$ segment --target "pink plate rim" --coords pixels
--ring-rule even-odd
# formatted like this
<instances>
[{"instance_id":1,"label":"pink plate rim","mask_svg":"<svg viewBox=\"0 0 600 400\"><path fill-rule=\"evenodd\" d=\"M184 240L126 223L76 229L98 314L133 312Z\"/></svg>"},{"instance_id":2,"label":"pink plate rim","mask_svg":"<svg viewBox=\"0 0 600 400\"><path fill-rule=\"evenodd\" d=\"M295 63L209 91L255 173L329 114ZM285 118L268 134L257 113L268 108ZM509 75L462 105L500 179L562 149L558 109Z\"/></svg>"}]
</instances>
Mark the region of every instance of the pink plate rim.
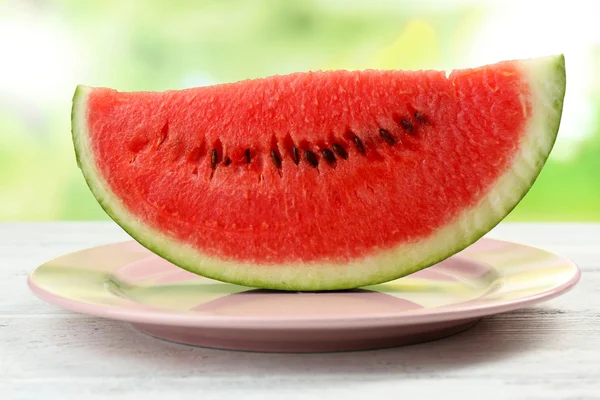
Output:
<instances>
[{"instance_id":1,"label":"pink plate rim","mask_svg":"<svg viewBox=\"0 0 600 400\"><path fill-rule=\"evenodd\" d=\"M573 273L568 280L548 290L514 299L473 305L463 304L434 308L404 311L400 313L381 313L358 317L312 317L308 318L280 317L239 317L193 314L179 314L156 310L136 310L120 307L112 307L82 302L54 294L36 285L32 278L37 268L28 275L27 282L30 289L36 296L50 303L74 312L105 318L141 324L221 329L254 329L265 330L362 328L400 326L420 324L430 324L447 321L456 321L472 319L512 311L544 301L550 300L571 290L581 279L581 269L570 259L544 250L521 244L497 239L483 238L478 241L488 241L516 246L533 248L550 254L570 267ZM248 290L256 289L249 286ZM87 248L79 251L91 250ZM65 257L69 254L57 258Z\"/></svg>"}]
</instances>

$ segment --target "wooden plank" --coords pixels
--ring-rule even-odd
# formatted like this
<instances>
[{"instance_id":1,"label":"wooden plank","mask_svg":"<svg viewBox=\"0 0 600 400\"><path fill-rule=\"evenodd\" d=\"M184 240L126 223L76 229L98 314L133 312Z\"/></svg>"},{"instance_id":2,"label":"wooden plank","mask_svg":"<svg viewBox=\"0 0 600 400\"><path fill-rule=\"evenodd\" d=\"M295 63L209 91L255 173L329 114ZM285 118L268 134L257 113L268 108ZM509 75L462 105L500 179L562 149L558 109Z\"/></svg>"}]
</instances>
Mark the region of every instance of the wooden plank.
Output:
<instances>
[{"instance_id":1,"label":"wooden plank","mask_svg":"<svg viewBox=\"0 0 600 400\"><path fill-rule=\"evenodd\" d=\"M17 223L0 225L0 379L0 398L80 398L143 399L230 398L242 396L247 399L360 397L382 395L457 398L597 398L600 391L600 266L600 224L502 224L489 235L547 248L573 258L584 270L582 281L572 292L539 306L486 318L473 328L454 337L419 345L376 351L329 354L268 354L224 351L179 345L150 338L119 322L77 315L47 304L32 295L24 283L28 272L50 258L91 246L127 239L127 235L112 223Z\"/></svg>"}]
</instances>

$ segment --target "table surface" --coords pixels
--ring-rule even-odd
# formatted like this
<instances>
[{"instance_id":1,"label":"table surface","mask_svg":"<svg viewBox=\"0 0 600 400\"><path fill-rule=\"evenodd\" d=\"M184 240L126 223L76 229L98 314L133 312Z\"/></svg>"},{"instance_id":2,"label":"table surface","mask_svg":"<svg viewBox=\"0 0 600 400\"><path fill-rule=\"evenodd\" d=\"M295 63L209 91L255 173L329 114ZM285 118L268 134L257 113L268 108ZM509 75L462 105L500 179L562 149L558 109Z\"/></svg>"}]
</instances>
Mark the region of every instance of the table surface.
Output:
<instances>
[{"instance_id":1,"label":"table surface","mask_svg":"<svg viewBox=\"0 0 600 400\"><path fill-rule=\"evenodd\" d=\"M473 328L453 337L418 345L374 351L322 354L268 354L205 349L165 342L145 336L125 323L75 314L45 303L29 292L26 283L27 274L41 263L66 253L97 245L129 239L127 235L111 222L83 222L79 223L0 223L0 398L95 399L109 397L113 399L210 399L214 398L279 399L384 396L426 398L543 398L600 398L600 224L501 224L487 236L538 246L573 259L582 269L583 275L579 284L567 294L537 306L486 318Z\"/></svg>"}]
</instances>

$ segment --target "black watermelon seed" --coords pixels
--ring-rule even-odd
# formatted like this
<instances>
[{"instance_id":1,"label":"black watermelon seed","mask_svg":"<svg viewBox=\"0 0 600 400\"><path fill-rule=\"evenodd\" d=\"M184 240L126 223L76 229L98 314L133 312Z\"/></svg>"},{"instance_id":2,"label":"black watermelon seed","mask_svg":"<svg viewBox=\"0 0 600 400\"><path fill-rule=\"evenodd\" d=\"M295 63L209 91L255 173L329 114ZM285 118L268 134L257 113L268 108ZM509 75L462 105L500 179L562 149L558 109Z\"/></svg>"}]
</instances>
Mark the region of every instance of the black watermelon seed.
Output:
<instances>
[{"instance_id":1,"label":"black watermelon seed","mask_svg":"<svg viewBox=\"0 0 600 400\"><path fill-rule=\"evenodd\" d=\"M427 118L422 114L418 112L416 112L415 111L414 116L420 123L425 124L427 123Z\"/></svg>"},{"instance_id":2,"label":"black watermelon seed","mask_svg":"<svg viewBox=\"0 0 600 400\"><path fill-rule=\"evenodd\" d=\"M357 148L357 149L360 153L364 153L365 151L363 144L361 140L358 136L354 136L353 139L354 142Z\"/></svg>"},{"instance_id":3,"label":"black watermelon seed","mask_svg":"<svg viewBox=\"0 0 600 400\"><path fill-rule=\"evenodd\" d=\"M344 148L340 145L336 143L337 144L333 144L332 148L335 153L340 157L343 159L347 159L348 156L347 153Z\"/></svg>"},{"instance_id":4,"label":"black watermelon seed","mask_svg":"<svg viewBox=\"0 0 600 400\"><path fill-rule=\"evenodd\" d=\"M395 144L395 140L388 131L382 128L379 131L381 136L391 145Z\"/></svg>"},{"instance_id":5,"label":"black watermelon seed","mask_svg":"<svg viewBox=\"0 0 600 400\"><path fill-rule=\"evenodd\" d=\"M334 164L336 160L335 156L331 150L327 149L323 149L322 152L322 154L326 161L330 164Z\"/></svg>"},{"instance_id":6,"label":"black watermelon seed","mask_svg":"<svg viewBox=\"0 0 600 400\"><path fill-rule=\"evenodd\" d=\"M279 155L275 150L271 150L270 154L273 162L278 169L281 168L281 159Z\"/></svg>"},{"instance_id":7,"label":"black watermelon seed","mask_svg":"<svg viewBox=\"0 0 600 400\"><path fill-rule=\"evenodd\" d=\"M308 150L306 151L305 152L305 157L308 162L314 167L316 168L318 165L318 160L316 156L312 151Z\"/></svg>"},{"instance_id":8,"label":"black watermelon seed","mask_svg":"<svg viewBox=\"0 0 600 400\"><path fill-rule=\"evenodd\" d=\"M229 166L231 163L232 162L230 158L228 157L227 156L224 162L225 166Z\"/></svg>"},{"instance_id":9,"label":"black watermelon seed","mask_svg":"<svg viewBox=\"0 0 600 400\"><path fill-rule=\"evenodd\" d=\"M295 164L298 165L300 160L299 152L297 148L297 147L294 146L292 149L293 155L293 159Z\"/></svg>"},{"instance_id":10,"label":"black watermelon seed","mask_svg":"<svg viewBox=\"0 0 600 400\"><path fill-rule=\"evenodd\" d=\"M211 168L215 169L218 161L218 154L216 149L212 149L211 154Z\"/></svg>"},{"instance_id":11,"label":"black watermelon seed","mask_svg":"<svg viewBox=\"0 0 600 400\"><path fill-rule=\"evenodd\" d=\"M245 150L245 157L248 164L250 164L251 160L251 155L250 150L249 148Z\"/></svg>"},{"instance_id":12,"label":"black watermelon seed","mask_svg":"<svg viewBox=\"0 0 600 400\"><path fill-rule=\"evenodd\" d=\"M402 128L408 132L412 132L414 129L413 125L408 121L406 120L401 120L401 124Z\"/></svg>"}]
</instances>

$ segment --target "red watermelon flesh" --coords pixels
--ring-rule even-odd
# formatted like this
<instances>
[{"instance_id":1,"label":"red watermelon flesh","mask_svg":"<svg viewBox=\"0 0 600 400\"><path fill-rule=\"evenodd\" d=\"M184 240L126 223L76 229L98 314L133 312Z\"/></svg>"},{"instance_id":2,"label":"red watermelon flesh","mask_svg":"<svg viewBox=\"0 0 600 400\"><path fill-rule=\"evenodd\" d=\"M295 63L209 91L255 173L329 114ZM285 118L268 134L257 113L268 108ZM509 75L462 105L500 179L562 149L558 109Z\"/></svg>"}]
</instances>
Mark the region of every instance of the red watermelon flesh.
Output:
<instances>
[{"instance_id":1,"label":"red watermelon flesh","mask_svg":"<svg viewBox=\"0 0 600 400\"><path fill-rule=\"evenodd\" d=\"M559 56L539 59L511 61L446 74L441 71L333 71L300 73L183 90L126 93L104 88L79 87L74 98L73 135L80 165L93 193L110 216L142 244L181 267L212 278L253 286L292 290L316 290L350 288L390 280L428 266L461 250L491 229L517 204L535 180L551 149L558 131L565 86L563 57Z\"/></svg>"}]
</instances>

